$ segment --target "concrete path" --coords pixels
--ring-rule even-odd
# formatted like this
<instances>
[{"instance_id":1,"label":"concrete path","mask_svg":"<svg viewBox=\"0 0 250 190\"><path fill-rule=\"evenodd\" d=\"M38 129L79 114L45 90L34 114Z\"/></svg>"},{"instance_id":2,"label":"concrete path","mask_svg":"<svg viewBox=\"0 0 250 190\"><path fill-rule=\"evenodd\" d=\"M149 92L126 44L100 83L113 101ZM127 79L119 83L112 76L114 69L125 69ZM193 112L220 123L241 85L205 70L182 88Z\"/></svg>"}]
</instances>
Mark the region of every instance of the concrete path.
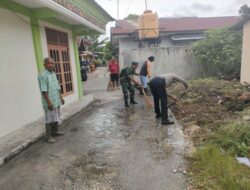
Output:
<instances>
[{"instance_id":1,"label":"concrete path","mask_svg":"<svg viewBox=\"0 0 250 190\"><path fill-rule=\"evenodd\" d=\"M103 74L105 70L100 69L90 76L88 81L84 85L86 94L93 93L98 100L89 109L82 112L77 115L63 125L63 129L66 134L65 136L57 138L57 143L51 145L41 140L24 151L5 165L0 168L0 189L9 190L32 190L36 189L53 190L143 190L184 190L185 186L184 165L183 154L184 142L181 128L177 125L167 126L162 126L154 117L152 110L147 110L144 105L142 97L135 97L139 104L128 108L124 108L121 91L117 91L109 92L105 91L108 80L108 76Z\"/></svg>"},{"instance_id":2,"label":"concrete path","mask_svg":"<svg viewBox=\"0 0 250 190\"><path fill-rule=\"evenodd\" d=\"M10 159L19 153L30 145L37 141L44 136L45 132L44 122L44 118L43 117L33 122L28 125L21 128L5 136L0 138L0 166L4 164ZM92 95L86 95L80 100L78 100L71 104L62 107L63 116L62 123L63 123L69 119L74 115L93 103L94 99Z\"/></svg>"}]
</instances>

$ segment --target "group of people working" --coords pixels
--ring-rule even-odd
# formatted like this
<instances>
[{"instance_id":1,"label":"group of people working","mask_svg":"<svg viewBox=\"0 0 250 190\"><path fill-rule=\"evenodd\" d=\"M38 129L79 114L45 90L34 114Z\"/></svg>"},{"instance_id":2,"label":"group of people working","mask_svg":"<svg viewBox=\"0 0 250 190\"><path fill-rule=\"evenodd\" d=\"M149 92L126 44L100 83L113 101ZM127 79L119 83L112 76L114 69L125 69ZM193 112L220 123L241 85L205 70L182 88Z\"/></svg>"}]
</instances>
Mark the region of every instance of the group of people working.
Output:
<instances>
[{"instance_id":1,"label":"group of people working","mask_svg":"<svg viewBox=\"0 0 250 190\"><path fill-rule=\"evenodd\" d=\"M130 93L130 104L137 104L134 98L135 92L132 82L140 89L141 93L144 91L148 95L148 87L149 85L154 101L154 107L156 118L161 118L161 125L169 125L175 123L169 120L168 116L168 112L167 103L168 95L166 89L167 87L176 82L181 82L187 90L188 85L185 79L176 75L177 74L169 73L161 75L155 77L151 79L151 72L151 66L154 61L154 56L149 56L148 60L144 61L139 74L135 73L138 66L138 62L132 62L130 67L126 67L121 70L120 75L120 84L121 84L124 97L125 107L129 107L128 101ZM141 84L134 79L132 75L140 75ZM148 79L152 80L150 80L148 84Z\"/></svg>"},{"instance_id":2,"label":"group of people working","mask_svg":"<svg viewBox=\"0 0 250 190\"><path fill-rule=\"evenodd\" d=\"M187 82L182 78L174 74L169 73L164 75L157 76L151 79L151 77L150 69L151 65L154 61L154 56L149 56L148 60L144 61L139 74L135 72L138 66L138 62L132 62L130 67L126 67L122 69L119 74L119 65L117 61L113 57L109 65L109 69L111 73L110 77L113 85L118 87L119 78L122 89L124 97L125 106L129 108L129 104L138 104L135 100L135 91L132 82L142 91L149 92L147 87L149 83L149 86L154 99L154 107L156 115L156 118L162 118L161 124L166 125L173 124L173 122L168 119L167 98L166 88L170 85L175 82L179 82L183 84L187 90L188 87ZM64 100L61 94L60 86L58 80L54 71L54 60L50 58L44 58L44 65L45 69L39 74L38 79L40 89L42 96L42 100L44 111L45 117L46 137L48 142L51 143L57 142L54 138L56 136L64 135L62 132L58 131L58 125L61 118L61 107L64 103ZM141 83L137 82L133 77L133 75L140 75ZM161 110L160 107L160 101L161 103ZM148 78L150 80L148 84L148 82Z\"/></svg>"}]
</instances>

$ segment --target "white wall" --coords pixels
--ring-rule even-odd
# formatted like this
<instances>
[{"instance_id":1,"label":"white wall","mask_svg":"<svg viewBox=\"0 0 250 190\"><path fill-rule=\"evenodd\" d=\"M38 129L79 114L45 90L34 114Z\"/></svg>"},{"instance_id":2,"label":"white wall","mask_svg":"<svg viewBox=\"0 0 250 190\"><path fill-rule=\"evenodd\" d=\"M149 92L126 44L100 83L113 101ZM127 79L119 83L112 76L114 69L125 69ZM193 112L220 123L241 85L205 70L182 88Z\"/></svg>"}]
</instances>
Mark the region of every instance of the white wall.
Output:
<instances>
[{"instance_id":1,"label":"white wall","mask_svg":"<svg viewBox=\"0 0 250 190\"><path fill-rule=\"evenodd\" d=\"M61 31L68 33L69 43L70 58L71 64L73 81L74 93L64 97L65 101L65 105L67 105L79 99L78 92L79 92L78 88L77 77L76 65L75 60L74 50L73 45L72 32L69 30L56 26L46 22L40 21L41 28L40 29L42 45L43 53L44 57L48 57L48 53L47 42L46 36L45 27L49 27L49 28Z\"/></svg>"},{"instance_id":2,"label":"white wall","mask_svg":"<svg viewBox=\"0 0 250 190\"><path fill-rule=\"evenodd\" d=\"M173 41L172 41L167 37L165 37L161 39L160 47L172 47L173 45Z\"/></svg>"},{"instance_id":3,"label":"white wall","mask_svg":"<svg viewBox=\"0 0 250 190\"><path fill-rule=\"evenodd\" d=\"M37 69L31 29L30 24L25 22L8 10L0 8L0 80L0 103L1 107L0 120L0 137L1 137L33 121L37 119L43 115L42 107L37 79Z\"/></svg>"},{"instance_id":4,"label":"white wall","mask_svg":"<svg viewBox=\"0 0 250 190\"><path fill-rule=\"evenodd\" d=\"M192 56L186 51L188 49L185 47L170 47L166 48L147 48L131 50L125 51L123 55L124 55L124 59L127 60L125 66L128 66L130 61L136 61L140 63L139 67L140 67L142 62L149 56L151 55L155 56L155 62L152 66L152 76L155 76L166 73L175 73L187 79L191 79L199 77L204 75L202 65L196 63L196 62Z\"/></svg>"},{"instance_id":5,"label":"white wall","mask_svg":"<svg viewBox=\"0 0 250 190\"><path fill-rule=\"evenodd\" d=\"M243 31L243 37L242 54L241 73L241 83L246 82L250 83L250 21L249 21L245 23Z\"/></svg>"},{"instance_id":6,"label":"white wall","mask_svg":"<svg viewBox=\"0 0 250 190\"><path fill-rule=\"evenodd\" d=\"M119 60L120 68L121 68L125 67L123 66L127 64L126 60L123 59L124 56L123 55L124 52L128 50L137 49L138 47L138 42L135 42L134 39L130 38L123 38L119 39Z\"/></svg>"}]
</instances>

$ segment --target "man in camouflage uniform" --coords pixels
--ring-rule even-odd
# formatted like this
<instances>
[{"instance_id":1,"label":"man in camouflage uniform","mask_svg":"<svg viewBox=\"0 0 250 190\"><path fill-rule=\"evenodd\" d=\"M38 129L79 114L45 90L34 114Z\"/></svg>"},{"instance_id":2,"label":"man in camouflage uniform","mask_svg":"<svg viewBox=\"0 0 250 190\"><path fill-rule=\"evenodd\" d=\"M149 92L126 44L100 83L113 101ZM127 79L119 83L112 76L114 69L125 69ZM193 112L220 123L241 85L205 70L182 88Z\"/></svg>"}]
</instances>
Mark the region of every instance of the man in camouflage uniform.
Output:
<instances>
[{"instance_id":1,"label":"man in camouflage uniform","mask_svg":"<svg viewBox=\"0 0 250 190\"><path fill-rule=\"evenodd\" d=\"M140 84L132 78L135 73L135 71L138 66L138 63L136 62L132 62L131 67L127 67L122 69L120 73L120 84L121 84L124 97L125 105L127 107L129 107L128 100L129 95L128 92L129 90L130 96L130 103L133 104L137 104L134 99L135 91L133 86L131 82L132 81L138 86L140 86Z\"/></svg>"}]
</instances>

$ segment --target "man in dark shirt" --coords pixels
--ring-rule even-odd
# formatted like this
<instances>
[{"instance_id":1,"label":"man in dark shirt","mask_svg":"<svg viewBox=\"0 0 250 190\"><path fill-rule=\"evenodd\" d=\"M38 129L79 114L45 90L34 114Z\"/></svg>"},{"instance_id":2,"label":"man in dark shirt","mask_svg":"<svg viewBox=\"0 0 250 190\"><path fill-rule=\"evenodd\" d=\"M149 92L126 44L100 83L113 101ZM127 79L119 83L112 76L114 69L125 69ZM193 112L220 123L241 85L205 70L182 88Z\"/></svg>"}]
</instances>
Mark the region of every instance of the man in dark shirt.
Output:
<instances>
[{"instance_id":1,"label":"man in dark shirt","mask_svg":"<svg viewBox=\"0 0 250 190\"><path fill-rule=\"evenodd\" d=\"M146 94L149 94L147 88L147 78L150 79L151 75L151 66L154 61L155 57L154 59L154 56L152 56L148 57L148 60L144 61L144 62L141 68L140 72L140 76L141 84ZM142 92L141 93L142 95Z\"/></svg>"}]
</instances>

